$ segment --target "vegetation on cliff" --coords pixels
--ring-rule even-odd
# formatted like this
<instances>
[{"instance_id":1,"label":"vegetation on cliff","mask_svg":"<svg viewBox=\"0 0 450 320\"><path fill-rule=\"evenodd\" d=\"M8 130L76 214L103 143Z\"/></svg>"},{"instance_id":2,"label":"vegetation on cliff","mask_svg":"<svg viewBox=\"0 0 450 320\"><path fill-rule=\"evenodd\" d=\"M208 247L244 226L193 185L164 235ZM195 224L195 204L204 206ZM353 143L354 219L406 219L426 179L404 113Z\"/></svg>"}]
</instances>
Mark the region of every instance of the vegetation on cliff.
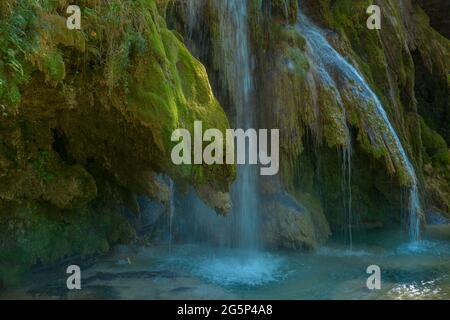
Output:
<instances>
[{"instance_id":1,"label":"vegetation on cliff","mask_svg":"<svg viewBox=\"0 0 450 320\"><path fill-rule=\"evenodd\" d=\"M446 173L449 165L444 164L448 155L448 147L443 140L448 122L448 84L449 41L430 26L430 21L417 1L398 1L307 0L296 3L296 1L253 0L248 2L249 36L252 43L252 57L255 61L256 103L261 111L258 115L258 126L283 128L280 133L281 156L281 186L305 206L303 213L314 218L312 224L308 222L297 224L309 236L296 238L308 248L327 238L329 232L323 226L329 223L335 232L347 228L349 216L344 207L351 201L354 215L353 228L379 227L398 223L402 218L402 207L407 205L401 199L405 188L412 183L409 170L394 139L388 138L390 129L381 121L373 105L361 105L357 84L343 84L346 80L332 73L330 76L337 80L333 86L321 79L302 30L299 28L302 13L321 27L327 40L350 63L358 69L379 98L407 155L412 161L421 186L422 201L427 210L438 209L444 215L448 214ZM217 57L221 36L217 9L212 1L196 6L201 14L191 20L187 6L181 2L174 2L170 8L171 24L190 41L192 50L205 62L213 82L218 84L215 89L224 102L229 94L220 86L220 75L217 74L224 60ZM382 31L370 30L366 27L367 9L372 3L382 7ZM269 198L279 189L270 191L263 185L260 190ZM353 146L350 163L346 154L350 140ZM268 210L267 220L272 221L275 209ZM349 169L351 171L351 183L348 182ZM336 97L339 95L343 98L341 104ZM226 109L230 116L235 111ZM435 154L429 158L428 152ZM431 139L428 128L432 130ZM290 221L296 225L295 218Z\"/></svg>"},{"instance_id":2,"label":"vegetation on cliff","mask_svg":"<svg viewBox=\"0 0 450 320\"><path fill-rule=\"evenodd\" d=\"M175 128L193 129L193 120L203 120L204 126L226 130L229 125L225 114L212 93L205 69L187 50L177 34L168 30L162 15L165 2L150 0L105 2L95 0L75 1L82 11L82 30L67 30L65 8L74 2L45 0L33 1L3 0L0 7L0 104L1 108L0 177L0 282L13 282L12 273L18 274L25 268L36 263L45 263L66 257L106 251L111 243L133 240L133 228L121 211L124 205L139 215L139 207L134 195L145 195L164 202L168 200L168 187L157 175L164 172L182 185L193 184L210 205L224 211L228 210L227 188L234 175L233 166L209 167L177 167L170 162L171 134Z\"/></svg>"},{"instance_id":3,"label":"vegetation on cliff","mask_svg":"<svg viewBox=\"0 0 450 320\"><path fill-rule=\"evenodd\" d=\"M170 162L171 134L177 128L193 129L194 120L202 120L204 128L226 129L236 116L233 106L234 75L227 68L231 58L223 44L223 18L216 1L138 0L2 0L0 7L0 285L15 283L28 267L70 257L105 252L115 243L136 240L134 224L140 217L140 194L166 204L169 200L169 176L182 192L192 186L208 205L223 213L230 209L229 186L235 176L234 166L175 166ZM416 171L425 209L450 217L450 162L449 143L450 41L442 31L444 23L422 0L302 0L248 0L247 12L250 60L257 127L280 128L280 179L260 179L262 229L266 246L296 249L311 249L326 241L333 231L398 225L401 219L404 191L411 183L398 147L389 134L389 129L376 113L373 103L362 104L359 94L363 88L334 72L325 70L331 81L326 81L308 43L301 21L303 14L321 28L328 44L362 74L385 108L387 115ZM78 4L82 11L82 30L66 29L66 9L69 4ZM368 30L366 7L377 3L382 9L382 31ZM353 208L354 220L349 220L349 206Z\"/></svg>"}]
</instances>

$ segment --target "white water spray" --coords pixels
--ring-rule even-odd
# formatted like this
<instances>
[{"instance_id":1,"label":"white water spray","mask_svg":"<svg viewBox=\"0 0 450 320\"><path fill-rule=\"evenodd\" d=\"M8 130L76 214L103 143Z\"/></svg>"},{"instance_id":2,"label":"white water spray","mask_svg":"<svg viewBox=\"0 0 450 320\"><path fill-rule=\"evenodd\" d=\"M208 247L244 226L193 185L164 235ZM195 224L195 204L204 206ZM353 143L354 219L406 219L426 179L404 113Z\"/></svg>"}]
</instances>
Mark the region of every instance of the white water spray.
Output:
<instances>
[{"instance_id":1,"label":"white water spray","mask_svg":"<svg viewBox=\"0 0 450 320\"><path fill-rule=\"evenodd\" d=\"M253 93L252 64L248 30L247 1L239 0L216 0L215 4L219 14L219 25L221 44L220 52L222 59L220 64L223 68L223 82L230 95L236 111L236 126L245 130L249 128L255 128ZM254 165L240 165L238 169L237 179L233 188L233 200L234 206L232 214L234 218L234 232L232 232L233 241L239 248L257 248L259 240L257 235L258 223L258 205L257 180L258 174Z\"/></svg>"}]
</instances>

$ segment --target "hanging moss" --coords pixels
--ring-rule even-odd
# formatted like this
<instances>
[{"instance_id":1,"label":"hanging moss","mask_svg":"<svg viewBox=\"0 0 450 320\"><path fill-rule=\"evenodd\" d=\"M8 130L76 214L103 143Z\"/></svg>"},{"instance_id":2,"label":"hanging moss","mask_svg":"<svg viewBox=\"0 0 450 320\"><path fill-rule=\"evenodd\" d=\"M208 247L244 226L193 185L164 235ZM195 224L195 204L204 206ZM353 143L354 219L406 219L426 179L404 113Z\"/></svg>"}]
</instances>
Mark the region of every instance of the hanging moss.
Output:
<instances>
[{"instance_id":1,"label":"hanging moss","mask_svg":"<svg viewBox=\"0 0 450 320\"><path fill-rule=\"evenodd\" d=\"M125 218L115 208L128 205L139 211L129 199L138 194L156 198L160 196L154 186L158 173L167 173L182 186L189 184L207 189L210 194L225 195L234 176L234 166L175 166L170 159L172 132L177 128L193 129L194 120L202 121L205 129L212 128L226 129L230 126L224 112L212 92L205 68L188 51L177 34L168 29L163 15L167 1L141 0L114 1L82 0L77 2L82 11L82 30L68 30L65 25L68 1L38 0L8 1L0 4L0 129L2 136L0 143L0 238L0 282L4 282L36 263L46 263L73 255L83 255L105 251L113 243L130 240L132 229ZM219 201L211 206L223 206Z\"/></svg>"}]
</instances>

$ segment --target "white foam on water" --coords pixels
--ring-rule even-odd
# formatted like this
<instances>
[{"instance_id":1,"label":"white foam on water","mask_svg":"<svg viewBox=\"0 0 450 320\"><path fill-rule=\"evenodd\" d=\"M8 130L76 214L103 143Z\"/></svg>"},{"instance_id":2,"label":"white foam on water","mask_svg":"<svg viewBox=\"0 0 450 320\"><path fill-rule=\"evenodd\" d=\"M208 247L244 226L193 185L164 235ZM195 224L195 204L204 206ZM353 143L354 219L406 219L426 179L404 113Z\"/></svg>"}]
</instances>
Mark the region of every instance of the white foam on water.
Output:
<instances>
[{"instance_id":1,"label":"white foam on water","mask_svg":"<svg viewBox=\"0 0 450 320\"><path fill-rule=\"evenodd\" d=\"M219 256L208 258L199 259L193 267L193 271L199 276L215 283L227 286L237 285L256 286L263 285L271 282L275 282L283 279L283 275L281 271L282 263L282 259L273 256L269 254L260 254L250 254L246 257L232 256Z\"/></svg>"},{"instance_id":2,"label":"white foam on water","mask_svg":"<svg viewBox=\"0 0 450 320\"><path fill-rule=\"evenodd\" d=\"M182 247L168 255L163 263L164 267L177 268L193 276L201 278L209 282L222 286L259 286L285 279L288 275L285 258L266 252L252 251L236 249L228 249L206 248L198 246L182 246Z\"/></svg>"},{"instance_id":3,"label":"white foam on water","mask_svg":"<svg viewBox=\"0 0 450 320\"><path fill-rule=\"evenodd\" d=\"M373 255L373 254L367 251L363 250L358 250L352 249L354 250L346 249L340 249L327 247L323 247L317 250L317 255L325 256L340 257L364 257Z\"/></svg>"},{"instance_id":4,"label":"white foam on water","mask_svg":"<svg viewBox=\"0 0 450 320\"><path fill-rule=\"evenodd\" d=\"M395 286L388 293L389 296L393 296L396 300L409 299L417 299L432 298L438 296L442 291L437 280L432 280L430 281L422 281L404 284L399 284Z\"/></svg>"}]
</instances>

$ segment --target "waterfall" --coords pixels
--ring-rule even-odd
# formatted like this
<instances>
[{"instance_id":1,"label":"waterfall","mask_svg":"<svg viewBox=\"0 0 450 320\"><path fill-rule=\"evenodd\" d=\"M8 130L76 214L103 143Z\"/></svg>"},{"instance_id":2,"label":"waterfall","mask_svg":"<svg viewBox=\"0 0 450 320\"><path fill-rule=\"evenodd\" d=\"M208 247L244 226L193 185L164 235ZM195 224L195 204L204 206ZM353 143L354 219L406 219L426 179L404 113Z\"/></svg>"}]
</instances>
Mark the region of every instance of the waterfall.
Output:
<instances>
[{"instance_id":1,"label":"waterfall","mask_svg":"<svg viewBox=\"0 0 450 320\"><path fill-rule=\"evenodd\" d=\"M399 155L400 164L406 171L410 179L409 194L409 233L411 241L417 241L420 237L420 216L421 210L418 191L418 182L414 168L405 151L398 136L387 115L382 104L377 96L366 82L362 74L334 49L328 42L320 29L311 23L308 18L301 13L298 26L300 31L304 36L307 42L308 55L312 63L312 67L323 82L333 90L336 95L338 101L342 106L342 98L340 92L345 91L350 92L367 114L376 119L375 124L365 123L369 126L369 130L383 130L384 134L383 138L386 146L392 155Z\"/></svg>"},{"instance_id":2,"label":"waterfall","mask_svg":"<svg viewBox=\"0 0 450 320\"><path fill-rule=\"evenodd\" d=\"M342 191L342 197L344 213L344 219L346 222L346 227L345 231L348 238L350 251L353 247L353 235L352 226L353 222L352 199L351 178L352 180L352 143L351 134L347 122L343 123L345 130L345 144L342 148L341 170L342 176L342 183L341 187ZM337 102L345 119L347 118L347 112L344 103L337 87L337 84L330 74L325 68L323 62L315 54L310 45L306 54L308 58L308 61L312 62L316 72L322 82L330 88L333 92ZM313 75L309 72L308 77L308 86L312 93L314 109L316 116L319 112L320 107L317 102L318 98L317 85L316 81Z\"/></svg>"},{"instance_id":3,"label":"waterfall","mask_svg":"<svg viewBox=\"0 0 450 320\"><path fill-rule=\"evenodd\" d=\"M248 27L248 0L216 0L209 3L217 13L218 20L218 38L214 46L214 67L217 68L222 92L230 98L231 104L235 111L235 118L234 127L243 129L256 128L253 93L252 64L252 56L250 47ZM232 188L233 207L230 219L221 223L221 229L218 233L228 230L229 238L228 244L241 248L254 249L258 247L258 194L257 190L258 182L258 175L256 165L238 165L237 172L237 178ZM199 26L198 18L201 10L205 4L206 0L189 0L187 4L187 36L191 42L196 36L192 34ZM193 40L191 50L195 50L197 44ZM250 145L247 141L247 151Z\"/></svg>"},{"instance_id":4,"label":"waterfall","mask_svg":"<svg viewBox=\"0 0 450 320\"><path fill-rule=\"evenodd\" d=\"M222 69L223 81L230 96L236 111L236 128L246 129L255 127L253 93L252 64L248 30L248 15L247 1L239 0L218 0L214 2L219 14L220 44L219 48L221 59L220 64ZM232 212L234 224L232 233L233 241L238 247L249 248L256 248L258 243L258 219L257 172L255 166L246 164L238 166L237 173L237 179L233 187L233 202L234 206Z\"/></svg>"}]
</instances>

